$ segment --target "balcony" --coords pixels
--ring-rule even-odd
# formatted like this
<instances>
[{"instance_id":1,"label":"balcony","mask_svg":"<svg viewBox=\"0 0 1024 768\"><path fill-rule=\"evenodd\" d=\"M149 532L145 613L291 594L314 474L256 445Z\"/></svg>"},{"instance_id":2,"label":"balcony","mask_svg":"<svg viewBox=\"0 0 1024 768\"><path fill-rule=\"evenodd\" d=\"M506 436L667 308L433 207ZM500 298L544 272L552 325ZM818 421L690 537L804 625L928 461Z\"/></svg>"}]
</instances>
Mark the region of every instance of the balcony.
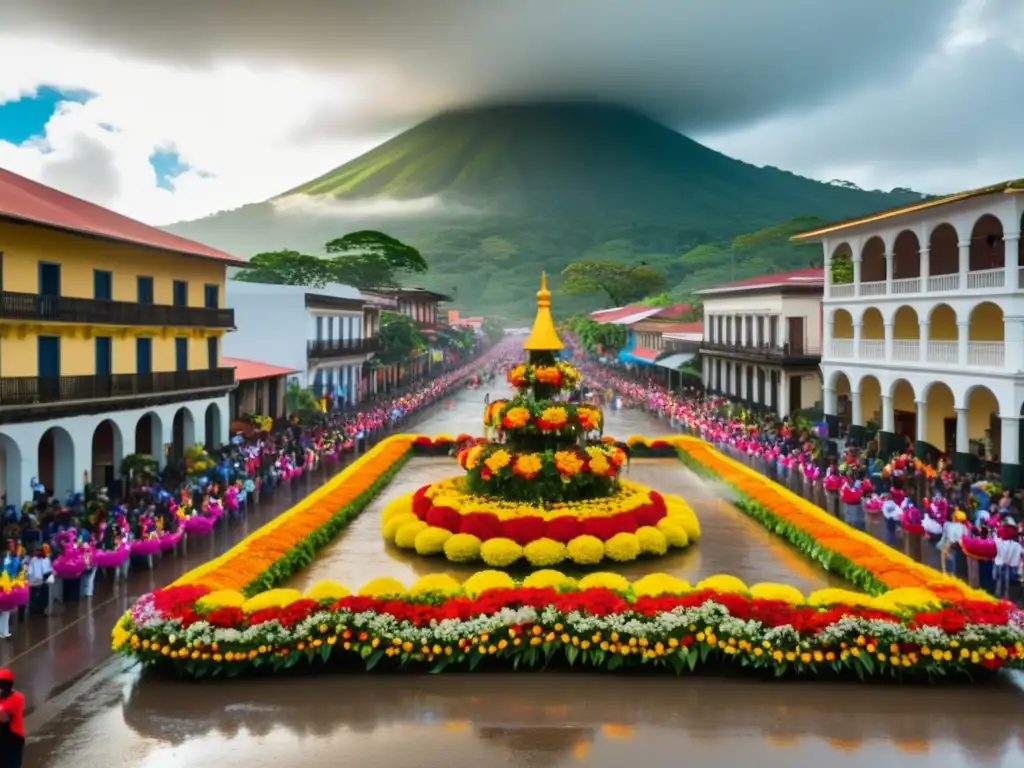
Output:
<instances>
[{"instance_id":1,"label":"balcony","mask_svg":"<svg viewBox=\"0 0 1024 768\"><path fill-rule=\"evenodd\" d=\"M381 345L378 338L363 338L357 339L315 340L307 342L307 354L309 359L332 359L367 355L378 351Z\"/></svg>"},{"instance_id":2,"label":"balcony","mask_svg":"<svg viewBox=\"0 0 1024 768\"><path fill-rule=\"evenodd\" d=\"M234 328L234 309L160 305L60 296L44 296L36 294L3 291L0 295L0 319L34 322L51 322L132 326L196 327L212 328Z\"/></svg>"},{"instance_id":3,"label":"balcony","mask_svg":"<svg viewBox=\"0 0 1024 768\"><path fill-rule=\"evenodd\" d=\"M185 391L234 387L234 367L173 372L161 372L146 374L116 374L103 376L13 377L0 378L0 408L109 400L119 398L166 395Z\"/></svg>"},{"instance_id":4,"label":"balcony","mask_svg":"<svg viewBox=\"0 0 1024 768\"><path fill-rule=\"evenodd\" d=\"M748 359L754 361L771 361L783 364L803 364L816 362L820 359L821 351L819 347L810 346L802 343L779 345L766 342L757 344L745 343L711 342L704 340L700 346L701 351L720 352L739 359Z\"/></svg>"},{"instance_id":5,"label":"balcony","mask_svg":"<svg viewBox=\"0 0 1024 768\"><path fill-rule=\"evenodd\" d=\"M1017 275L1001 267L992 269L974 270L961 273L957 272L924 277L894 278L890 281L883 280L863 281L859 283L834 283L829 286L830 300L860 298L899 297L903 298L960 292L975 293L1014 291L1024 289L1024 267L1016 267ZM1007 284L1015 278L1017 286Z\"/></svg>"},{"instance_id":6,"label":"balcony","mask_svg":"<svg viewBox=\"0 0 1024 768\"><path fill-rule=\"evenodd\" d=\"M961 345L959 341L904 339L892 339L891 354L886 355L886 342L881 339L862 339L855 345L854 339L832 339L829 346L829 359L836 360L869 361L890 364L914 364L929 367L957 367L1001 369L1006 365L1006 347L1004 341L967 341Z\"/></svg>"}]
</instances>

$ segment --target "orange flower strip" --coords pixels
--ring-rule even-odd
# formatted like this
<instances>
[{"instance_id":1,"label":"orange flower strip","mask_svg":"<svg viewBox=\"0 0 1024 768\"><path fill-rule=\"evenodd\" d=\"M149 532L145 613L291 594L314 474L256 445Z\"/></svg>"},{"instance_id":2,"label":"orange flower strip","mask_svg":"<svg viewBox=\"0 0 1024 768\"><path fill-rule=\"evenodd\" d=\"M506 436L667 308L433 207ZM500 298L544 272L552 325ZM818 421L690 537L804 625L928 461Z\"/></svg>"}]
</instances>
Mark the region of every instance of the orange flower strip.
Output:
<instances>
[{"instance_id":1,"label":"orange flower strip","mask_svg":"<svg viewBox=\"0 0 1024 768\"><path fill-rule=\"evenodd\" d=\"M314 551L325 544L361 511L379 489L391 479L411 453L414 439L408 435L395 435L381 442L326 483L290 509L252 533L224 554L186 573L175 582L174 586L201 585L213 590L260 591L286 578L298 567L307 564ZM297 548L303 549L292 557Z\"/></svg>"},{"instance_id":2,"label":"orange flower strip","mask_svg":"<svg viewBox=\"0 0 1024 768\"><path fill-rule=\"evenodd\" d=\"M833 553L867 574L872 583L861 585L870 591L880 592L902 588L924 588L949 601L994 601L992 597L983 591L974 589L959 579L946 575L899 552L867 533L854 528L747 466L724 455L699 438L684 436L673 436L645 443L669 442L682 452L681 457L713 473L766 510L799 538L801 534L822 550ZM774 525L779 533L783 528Z\"/></svg>"}]
</instances>

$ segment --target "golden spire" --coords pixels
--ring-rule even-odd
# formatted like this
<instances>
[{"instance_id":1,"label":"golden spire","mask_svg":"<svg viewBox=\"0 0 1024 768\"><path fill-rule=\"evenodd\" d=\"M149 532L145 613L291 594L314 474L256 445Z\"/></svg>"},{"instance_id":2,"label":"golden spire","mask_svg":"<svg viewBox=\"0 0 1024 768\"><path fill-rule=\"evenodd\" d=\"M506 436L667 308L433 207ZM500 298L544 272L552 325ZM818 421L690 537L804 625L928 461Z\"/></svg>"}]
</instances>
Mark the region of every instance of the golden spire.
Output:
<instances>
[{"instance_id":1,"label":"golden spire","mask_svg":"<svg viewBox=\"0 0 1024 768\"><path fill-rule=\"evenodd\" d=\"M551 303L551 294L547 287L546 273L542 271L541 287L537 294L537 312L531 333L523 347L527 351L555 351L563 349L563 345L555 329L550 309Z\"/></svg>"}]
</instances>

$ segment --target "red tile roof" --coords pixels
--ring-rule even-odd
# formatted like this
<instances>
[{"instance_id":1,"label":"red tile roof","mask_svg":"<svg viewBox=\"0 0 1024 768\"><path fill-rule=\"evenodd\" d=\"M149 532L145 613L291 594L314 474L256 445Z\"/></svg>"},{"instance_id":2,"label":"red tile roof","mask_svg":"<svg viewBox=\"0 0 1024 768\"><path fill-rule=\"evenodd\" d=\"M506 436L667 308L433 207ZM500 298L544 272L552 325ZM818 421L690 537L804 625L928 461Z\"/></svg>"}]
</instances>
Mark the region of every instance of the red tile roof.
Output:
<instances>
[{"instance_id":1,"label":"red tile roof","mask_svg":"<svg viewBox=\"0 0 1024 768\"><path fill-rule=\"evenodd\" d=\"M244 260L224 252L166 232L15 174L0 168L0 218L30 223L80 234L191 256L231 263L245 264Z\"/></svg>"},{"instance_id":2,"label":"red tile roof","mask_svg":"<svg viewBox=\"0 0 1024 768\"><path fill-rule=\"evenodd\" d=\"M235 375L236 381L243 381L274 377L296 373L296 370L260 362L237 358L222 357L222 367L235 367Z\"/></svg>"},{"instance_id":3,"label":"red tile roof","mask_svg":"<svg viewBox=\"0 0 1024 768\"><path fill-rule=\"evenodd\" d=\"M687 323L675 323L662 326L662 333L688 333L703 334L703 322L689 322Z\"/></svg>"},{"instance_id":4,"label":"red tile roof","mask_svg":"<svg viewBox=\"0 0 1024 768\"><path fill-rule=\"evenodd\" d=\"M652 362L656 360L661 353L659 351L637 347L628 351L632 356Z\"/></svg>"},{"instance_id":5,"label":"red tile roof","mask_svg":"<svg viewBox=\"0 0 1024 768\"><path fill-rule=\"evenodd\" d=\"M822 286L824 282L824 268L808 268L784 273L769 274L728 283L695 292L699 294L714 292L723 292L734 289L742 290L752 288L765 286Z\"/></svg>"},{"instance_id":6,"label":"red tile roof","mask_svg":"<svg viewBox=\"0 0 1024 768\"><path fill-rule=\"evenodd\" d=\"M657 308L640 304L634 304L621 307L599 310L590 314L590 318L598 322L605 323L623 319L635 314L646 313L641 319L646 320L654 318L669 318L679 316L691 310L691 306L686 304L679 304Z\"/></svg>"}]
</instances>

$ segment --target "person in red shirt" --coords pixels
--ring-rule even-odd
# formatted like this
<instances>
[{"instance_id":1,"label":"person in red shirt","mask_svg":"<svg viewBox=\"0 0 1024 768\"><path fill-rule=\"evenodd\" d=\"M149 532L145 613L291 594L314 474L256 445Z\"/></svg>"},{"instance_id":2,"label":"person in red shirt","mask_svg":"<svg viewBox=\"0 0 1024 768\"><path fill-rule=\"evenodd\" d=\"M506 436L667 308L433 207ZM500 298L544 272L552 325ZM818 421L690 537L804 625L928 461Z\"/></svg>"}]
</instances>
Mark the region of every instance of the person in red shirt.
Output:
<instances>
[{"instance_id":1,"label":"person in red shirt","mask_svg":"<svg viewBox=\"0 0 1024 768\"><path fill-rule=\"evenodd\" d=\"M24 719L24 695L14 690L14 675L10 669L0 669L0 768L21 768L25 742Z\"/></svg>"}]
</instances>

